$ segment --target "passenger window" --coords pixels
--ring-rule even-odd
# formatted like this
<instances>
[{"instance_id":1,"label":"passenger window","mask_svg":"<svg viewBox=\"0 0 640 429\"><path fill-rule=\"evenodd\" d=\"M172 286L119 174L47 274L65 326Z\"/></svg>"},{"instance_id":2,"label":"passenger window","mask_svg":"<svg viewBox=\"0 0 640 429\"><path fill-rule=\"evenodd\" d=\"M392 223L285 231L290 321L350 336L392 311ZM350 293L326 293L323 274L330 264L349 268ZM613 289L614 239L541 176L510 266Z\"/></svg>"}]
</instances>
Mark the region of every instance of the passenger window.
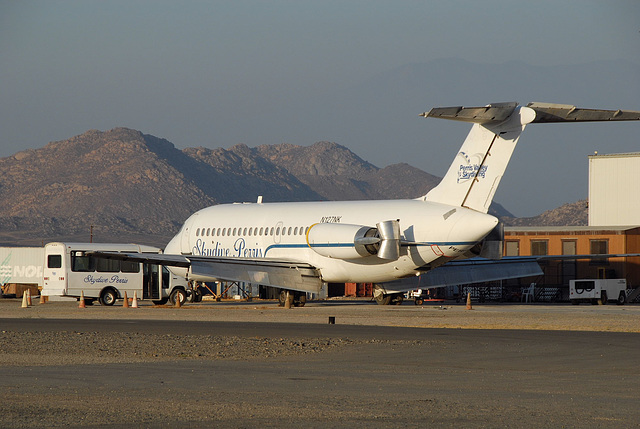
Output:
<instances>
[{"instance_id":1,"label":"passenger window","mask_svg":"<svg viewBox=\"0 0 640 429\"><path fill-rule=\"evenodd\" d=\"M298 235L298 227L295 227L293 234L294 235Z\"/></svg>"},{"instance_id":2,"label":"passenger window","mask_svg":"<svg viewBox=\"0 0 640 429\"><path fill-rule=\"evenodd\" d=\"M96 258L96 267L98 272L120 272L120 260L115 260L103 258Z\"/></svg>"},{"instance_id":3,"label":"passenger window","mask_svg":"<svg viewBox=\"0 0 640 429\"><path fill-rule=\"evenodd\" d=\"M196 229L196 233L195 234L197 238L199 235L200 229L198 229L200 228Z\"/></svg>"},{"instance_id":4,"label":"passenger window","mask_svg":"<svg viewBox=\"0 0 640 429\"><path fill-rule=\"evenodd\" d=\"M247 233L247 228L245 227L243 231L243 235L245 235L246 237Z\"/></svg>"},{"instance_id":5,"label":"passenger window","mask_svg":"<svg viewBox=\"0 0 640 429\"><path fill-rule=\"evenodd\" d=\"M261 237L263 234L263 227L260 227L259 234Z\"/></svg>"},{"instance_id":6,"label":"passenger window","mask_svg":"<svg viewBox=\"0 0 640 429\"><path fill-rule=\"evenodd\" d=\"M211 228L207 228L206 236L209 236L211 231Z\"/></svg>"},{"instance_id":7,"label":"passenger window","mask_svg":"<svg viewBox=\"0 0 640 429\"><path fill-rule=\"evenodd\" d=\"M225 236L225 230L223 227L222 232L222 236Z\"/></svg>"},{"instance_id":8,"label":"passenger window","mask_svg":"<svg viewBox=\"0 0 640 429\"><path fill-rule=\"evenodd\" d=\"M248 235L251 236L252 234L252 228L248 228Z\"/></svg>"},{"instance_id":9,"label":"passenger window","mask_svg":"<svg viewBox=\"0 0 640 429\"><path fill-rule=\"evenodd\" d=\"M77 272L91 272L95 271L94 264L94 258L84 254L84 252L72 252L71 265L72 271Z\"/></svg>"},{"instance_id":10,"label":"passenger window","mask_svg":"<svg viewBox=\"0 0 640 429\"><path fill-rule=\"evenodd\" d=\"M276 236L280 235L280 227L277 227L276 230L275 234Z\"/></svg>"},{"instance_id":11,"label":"passenger window","mask_svg":"<svg viewBox=\"0 0 640 429\"><path fill-rule=\"evenodd\" d=\"M232 235L235 236L236 236L237 228L233 228L233 230Z\"/></svg>"},{"instance_id":12,"label":"passenger window","mask_svg":"<svg viewBox=\"0 0 640 429\"><path fill-rule=\"evenodd\" d=\"M291 235L292 231L292 227L289 227L288 230L287 235Z\"/></svg>"},{"instance_id":13,"label":"passenger window","mask_svg":"<svg viewBox=\"0 0 640 429\"><path fill-rule=\"evenodd\" d=\"M62 255L48 255L47 262L47 267L50 268L61 268L62 266Z\"/></svg>"},{"instance_id":14,"label":"passenger window","mask_svg":"<svg viewBox=\"0 0 640 429\"><path fill-rule=\"evenodd\" d=\"M256 226L254 229L254 236L257 236L258 234L258 229Z\"/></svg>"},{"instance_id":15,"label":"passenger window","mask_svg":"<svg viewBox=\"0 0 640 429\"><path fill-rule=\"evenodd\" d=\"M220 236L221 232L221 228L218 228L216 234L218 236Z\"/></svg>"},{"instance_id":16,"label":"passenger window","mask_svg":"<svg viewBox=\"0 0 640 429\"><path fill-rule=\"evenodd\" d=\"M138 273L140 270L140 263L131 261L121 261L121 272L126 273Z\"/></svg>"}]
</instances>

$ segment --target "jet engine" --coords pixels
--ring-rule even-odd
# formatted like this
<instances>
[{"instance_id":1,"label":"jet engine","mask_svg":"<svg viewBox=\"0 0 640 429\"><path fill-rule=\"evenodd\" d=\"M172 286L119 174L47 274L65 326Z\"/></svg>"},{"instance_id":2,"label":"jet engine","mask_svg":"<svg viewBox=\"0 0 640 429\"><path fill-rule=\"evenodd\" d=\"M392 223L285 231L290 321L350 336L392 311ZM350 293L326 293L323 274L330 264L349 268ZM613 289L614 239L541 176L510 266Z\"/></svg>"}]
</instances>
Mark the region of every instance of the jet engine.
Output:
<instances>
[{"instance_id":1,"label":"jet engine","mask_svg":"<svg viewBox=\"0 0 640 429\"><path fill-rule=\"evenodd\" d=\"M307 234L307 243L310 248L322 256L339 259L353 259L376 256L382 259L396 260L399 256L400 242L400 230L398 220L379 222L375 228L369 226L334 223L320 223L312 225Z\"/></svg>"}]
</instances>

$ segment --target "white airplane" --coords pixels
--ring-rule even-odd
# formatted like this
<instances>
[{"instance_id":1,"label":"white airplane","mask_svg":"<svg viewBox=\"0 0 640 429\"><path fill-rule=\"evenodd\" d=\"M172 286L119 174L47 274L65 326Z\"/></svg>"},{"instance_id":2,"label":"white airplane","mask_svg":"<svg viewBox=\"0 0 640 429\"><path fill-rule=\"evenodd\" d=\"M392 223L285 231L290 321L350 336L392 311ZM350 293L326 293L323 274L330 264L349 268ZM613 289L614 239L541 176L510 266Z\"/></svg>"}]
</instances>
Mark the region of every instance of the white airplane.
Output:
<instances>
[{"instance_id":1,"label":"white airplane","mask_svg":"<svg viewBox=\"0 0 640 429\"><path fill-rule=\"evenodd\" d=\"M415 288L413 282L403 283L397 280L437 271L444 264L478 256L499 260L502 255L502 227L497 218L486 214L522 131L529 123L640 120L640 112L582 109L567 105L536 103L521 106L516 103L498 103L480 107L458 107L436 108L420 116L449 119L473 123L471 130L440 184L420 198L408 200L264 203L259 196L257 203L221 204L202 209L188 218L179 232L168 244L163 255L146 256L102 253L98 256L148 261L171 265L173 273L195 281L239 281L281 288L281 305L289 296L294 305L304 305L307 292L319 293L324 283L376 283L375 297L379 303L386 304L400 298L403 291ZM389 288L384 287L385 282L396 285Z\"/></svg>"}]
</instances>

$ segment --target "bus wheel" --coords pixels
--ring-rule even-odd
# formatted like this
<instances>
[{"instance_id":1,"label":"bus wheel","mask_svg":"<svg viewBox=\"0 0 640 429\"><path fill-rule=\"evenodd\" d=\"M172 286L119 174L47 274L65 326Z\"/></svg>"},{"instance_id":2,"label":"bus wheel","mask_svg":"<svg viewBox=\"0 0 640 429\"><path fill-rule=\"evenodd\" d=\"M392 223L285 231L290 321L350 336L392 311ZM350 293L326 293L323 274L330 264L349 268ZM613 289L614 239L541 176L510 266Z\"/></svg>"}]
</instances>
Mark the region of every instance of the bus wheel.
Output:
<instances>
[{"instance_id":1,"label":"bus wheel","mask_svg":"<svg viewBox=\"0 0 640 429\"><path fill-rule=\"evenodd\" d=\"M626 294L622 291L621 291L618 298L617 303L619 305L624 305L626 301Z\"/></svg>"},{"instance_id":2,"label":"bus wheel","mask_svg":"<svg viewBox=\"0 0 640 429\"><path fill-rule=\"evenodd\" d=\"M112 289L105 289L101 294L99 299L101 304L107 306L113 306L117 299L117 293Z\"/></svg>"}]
</instances>

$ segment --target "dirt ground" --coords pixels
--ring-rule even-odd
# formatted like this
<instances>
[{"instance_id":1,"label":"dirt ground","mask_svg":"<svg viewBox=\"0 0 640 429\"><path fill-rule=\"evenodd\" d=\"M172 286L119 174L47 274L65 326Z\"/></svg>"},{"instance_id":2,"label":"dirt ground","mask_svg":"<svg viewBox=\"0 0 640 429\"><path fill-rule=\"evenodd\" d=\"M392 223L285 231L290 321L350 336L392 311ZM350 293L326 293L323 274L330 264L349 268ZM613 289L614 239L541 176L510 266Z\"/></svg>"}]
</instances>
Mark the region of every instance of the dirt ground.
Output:
<instances>
[{"instance_id":1,"label":"dirt ground","mask_svg":"<svg viewBox=\"0 0 640 429\"><path fill-rule=\"evenodd\" d=\"M95 305L79 309L77 302L53 302L22 308L20 299L1 299L0 308L0 428L71 427L151 427L352 427L595 427L612 428L636 426L640 415L635 406L639 373L635 365L640 337L640 305L615 306L519 304L479 304L467 311L464 304L379 306L364 299L315 301L302 308L283 309L272 301L201 303L176 308L141 302L138 309Z\"/></svg>"},{"instance_id":2,"label":"dirt ground","mask_svg":"<svg viewBox=\"0 0 640 429\"><path fill-rule=\"evenodd\" d=\"M138 309L122 307L122 301L111 307L95 304L80 310L76 302L51 302L41 305L36 298L30 308L22 308L19 299L0 299L0 318L29 318L122 319L211 321L302 323L328 324L329 317L334 317L337 324L433 328L555 330L577 331L640 332L640 305L630 304L620 306L613 304L601 306L584 304L577 306L566 304L491 304L473 304L472 310L466 310L465 304L447 303L440 305L428 305L416 306L411 301L399 306L379 306L367 299L360 298L309 302L305 307L287 309L280 307L273 301L255 300L251 302L234 301L190 303L180 308L165 306L154 306L150 302L140 301Z\"/></svg>"}]
</instances>

